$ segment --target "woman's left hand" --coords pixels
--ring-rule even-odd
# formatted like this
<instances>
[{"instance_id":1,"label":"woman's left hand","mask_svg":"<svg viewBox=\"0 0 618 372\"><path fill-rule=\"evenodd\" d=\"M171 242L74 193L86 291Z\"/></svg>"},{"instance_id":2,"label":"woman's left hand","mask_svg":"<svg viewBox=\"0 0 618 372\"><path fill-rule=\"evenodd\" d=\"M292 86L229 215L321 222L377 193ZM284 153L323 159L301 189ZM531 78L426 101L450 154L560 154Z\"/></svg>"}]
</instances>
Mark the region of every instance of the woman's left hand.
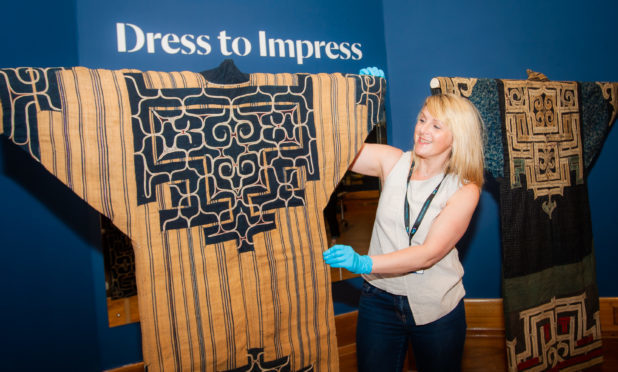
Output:
<instances>
[{"instance_id":1,"label":"woman's left hand","mask_svg":"<svg viewBox=\"0 0 618 372\"><path fill-rule=\"evenodd\" d=\"M383 70L376 67L365 67L367 68L362 68L359 72L360 75L368 75L385 78L385 75Z\"/></svg>"}]
</instances>

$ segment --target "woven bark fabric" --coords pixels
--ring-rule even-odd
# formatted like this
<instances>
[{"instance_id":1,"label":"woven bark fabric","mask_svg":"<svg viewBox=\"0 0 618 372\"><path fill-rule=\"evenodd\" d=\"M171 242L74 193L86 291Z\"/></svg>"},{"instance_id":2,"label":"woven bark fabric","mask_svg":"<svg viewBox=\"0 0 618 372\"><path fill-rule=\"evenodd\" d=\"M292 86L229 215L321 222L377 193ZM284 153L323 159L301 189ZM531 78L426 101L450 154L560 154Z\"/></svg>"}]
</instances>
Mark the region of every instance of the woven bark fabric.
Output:
<instances>
[{"instance_id":1,"label":"woven bark fabric","mask_svg":"<svg viewBox=\"0 0 618 372\"><path fill-rule=\"evenodd\" d=\"M488 140L485 147L486 169L500 184L499 198L501 221L503 291L509 370L577 370L602 362L602 347L591 223L585 174L600 150L618 109L617 83L573 82L462 78L438 78L441 91L455 93L467 97L477 106L486 126Z\"/></svg>"},{"instance_id":2,"label":"woven bark fabric","mask_svg":"<svg viewBox=\"0 0 618 372\"><path fill-rule=\"evenodd\" d=\"M56 177L132 239L134 249L144 360L149 371L250 371L267 370L338 371L338 359L329 272L320 255L328 245L322 214L330 195L382 113L385 80L368 76L333 74L241 74L228 62L206 73L68 68L0 68L1 133L33 156Z\"/></svg>"}]
</instances>

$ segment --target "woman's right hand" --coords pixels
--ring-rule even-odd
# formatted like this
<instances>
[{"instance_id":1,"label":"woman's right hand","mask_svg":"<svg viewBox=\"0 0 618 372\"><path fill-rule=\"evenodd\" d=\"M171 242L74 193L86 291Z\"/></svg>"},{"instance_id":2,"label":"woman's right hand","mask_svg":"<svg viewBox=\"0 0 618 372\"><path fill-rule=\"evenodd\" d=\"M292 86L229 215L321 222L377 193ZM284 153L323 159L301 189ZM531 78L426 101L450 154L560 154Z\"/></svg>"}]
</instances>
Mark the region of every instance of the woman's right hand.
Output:
<instances>
[{"instance_id":1,"label":"woman's right hand","mask_svg":"<svg viewBox=\"0 0 618 372\"><path fill-rule=\"evenodd\" d=\"M358 274L369 274L372 269L372 259L367 255L360 255L354 251L353 247L346 245L335 245L323 253L324 262L334 268L344 268L353 273Z\"/></svg>"}]
</instances>

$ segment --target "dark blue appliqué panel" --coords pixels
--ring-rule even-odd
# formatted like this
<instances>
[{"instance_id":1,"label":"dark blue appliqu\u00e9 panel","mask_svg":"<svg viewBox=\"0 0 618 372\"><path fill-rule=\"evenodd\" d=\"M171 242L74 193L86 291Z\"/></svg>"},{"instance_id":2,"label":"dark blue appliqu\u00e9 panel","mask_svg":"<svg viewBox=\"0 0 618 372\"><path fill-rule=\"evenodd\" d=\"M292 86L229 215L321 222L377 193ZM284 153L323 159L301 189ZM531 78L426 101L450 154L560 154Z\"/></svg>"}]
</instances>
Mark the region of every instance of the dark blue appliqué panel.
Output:
<instances>
[{"instance_id":1,"label":"dark blue appliqu\u00e9 panel","mask_svg":"<svg viewBox=\"0 0 618 372\"><path fill-rule=\"evenodd\" d=\"M181 229L203 225L207 245L235 239L239 252L253 251L253 235L275 229L275 209L305 205L304 185L306 181L319 180L319 174L314 122L311 78L304 74L298 74L298 86L258 86L243 85L174 89L151 89L147 87L141 73L126 73L126 81L131 101L132 124L134 135L136 180L139 204L156 202L159 206L161 230ZM169 195L164 198L163 193L162 183L169 189Z\"/></svg>"},{"instance_id":2,"label":"dark blue appliqu\u00e9 panel","mask_svg":"<svg viewBox=\"0 0 618 372\"><path fill-rule=\"evenodd\" d=\"M289 372L291 371L290 362L290 356L285 356L276 360L268 361L264 360L264 348L253 348L248 350L247 360L248 362L245 366L225 371L226 372L242 372L265 371L274 371ZM314 371L313 365L309 365L301 368L296 372L309 372Z\"/></svg>"}]
</instances>

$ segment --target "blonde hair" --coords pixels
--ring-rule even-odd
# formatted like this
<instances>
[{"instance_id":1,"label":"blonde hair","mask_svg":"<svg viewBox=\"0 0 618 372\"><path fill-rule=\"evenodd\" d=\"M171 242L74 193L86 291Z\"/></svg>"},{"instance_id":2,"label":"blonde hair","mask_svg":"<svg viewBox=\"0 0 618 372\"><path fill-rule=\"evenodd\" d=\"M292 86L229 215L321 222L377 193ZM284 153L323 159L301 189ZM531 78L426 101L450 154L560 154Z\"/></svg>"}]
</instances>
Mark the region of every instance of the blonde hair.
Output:
<instances>
[{"instance_id":1,"label":"blonde hair","mask_svg":"<svg viewBox=\"0 0 618 372\"><path fill-rule=\"evenodd\" d=\"M429 113L447 126L452 132L453 140L451 155L446 168L446 173L456 174L463 184L472 183L482 187L484 180L484 156L483 152L484 140L484 128L482 119L476 107L466 98L453 94L448 93L429 96L425 101L422 109L427 109Z\"/></svg>"}]
</instances>

